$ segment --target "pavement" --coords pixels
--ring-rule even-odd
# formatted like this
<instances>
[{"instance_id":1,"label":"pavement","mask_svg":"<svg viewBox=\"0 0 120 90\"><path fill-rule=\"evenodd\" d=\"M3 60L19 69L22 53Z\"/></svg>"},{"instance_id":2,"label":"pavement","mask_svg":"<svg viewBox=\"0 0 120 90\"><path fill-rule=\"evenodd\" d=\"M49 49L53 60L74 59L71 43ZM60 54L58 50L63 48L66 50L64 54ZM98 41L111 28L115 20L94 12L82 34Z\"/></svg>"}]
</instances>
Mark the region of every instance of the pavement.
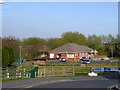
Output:
<instances>
[{"instance_id":1,"label":"pavement","mask_svg":"<svg viewBox=\"0 0 120 90\"><path fill-rule=\"evenodd\" d=\"M40 78L29 80L24 80L14 81L6 82L2 83L2 88L19 88L23 89L32 88L106 88L111 86L114 85L118 84L118 77L103 77L99 76L95 77L83 76L79 77L61 77L57 78L59 77L49 78Z\"/></svg>"}]
</instances>

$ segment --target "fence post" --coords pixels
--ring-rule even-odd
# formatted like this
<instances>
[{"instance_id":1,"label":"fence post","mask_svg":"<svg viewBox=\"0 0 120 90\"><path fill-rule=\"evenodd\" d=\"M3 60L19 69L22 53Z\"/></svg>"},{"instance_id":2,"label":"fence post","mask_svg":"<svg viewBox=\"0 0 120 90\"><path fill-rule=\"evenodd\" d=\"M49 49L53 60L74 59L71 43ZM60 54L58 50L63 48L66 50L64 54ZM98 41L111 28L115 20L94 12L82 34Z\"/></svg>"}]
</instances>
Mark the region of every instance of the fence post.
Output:
<instances>
[{"instance_id":1,"label":"fence post","mask_svg":"<svg viewBox=\"0 0 120 90\"><path fill-rule=\"evenodd\" d=\"M28 74L26 74L26 78L28 78Z\"/></svg>"},{"instance_id":2,"label":"fence post","mask_svg":"<svg viewBox=\"0 0 120 90\"><path fill-rule=\"evenodd\" d=\"M19 73L19 78L21 78L21 73Z\"/></svg>"},{"instance_id":3,"label":"fence post","mask_svg":"<svg viewBox=\"0 0 120 90\"><path fill-rule=\"evenodd\" d=\"M57 73L57 76L59 76L58 73L58 69L56 69Z\"/></svg>"},{"instance_id":4,"label":"fence post","mask_svg":"<svg viewBox=\"0 0 120 90\"><path fill-rule=\"evenodd\" d=\"M31 78L31 73L29 73L29 78Z\"/></svg>"},{"instance_id":5,"label":"fence post","mask_svg":"<svg viewBox=\"0 0 120 90\"><path fill-rule=\"evenodd\" d=\"M24 74L24 78L26 78L25 72Z\"/></svg>"},{"instance_id":6,"label":"fence post","mask_svg":"<svg viewBox=\"0 0 120 90\"><path fill-rule=\"evenodd\" d=\"M38 77L40 77L40 73L38 69Z\"/></svg>"},{"instance_id":7,"label":"fence post","mask_svg":"<svg viewBox=\"0 0 120 90\"><path fill-rule=\"evenodd\" d=\"M42 78L42 70L40 73L40 77Z\"/></svg>"},{"instance_id":8,"label":"fence post","mask_svg":"<svg viewBox=\"0 0 120 90\"><path fill-rule=\"evenodd\" d=\"M65 67L63 67L63 76L65 76Z\"/></svg>"},{"instance_id":9,"label":"fence post","mask_svg":"<svg viewBox=\"0 0 120 90\"><path fill-rule=\"evenodd\" d=\"M25 79L25 74L26 70L24 67L24 72L23 76Z\"/></svg>"},{"instance_id":10,"label":"fence post","mask_svg":"<svg viewBox=\"0 0 120 90\"><path fill-rule=\"evenodd\" d=\"M45 76L46 71L45 70L45 66L44 69L44 78Z\"/></svg>"},{"instance_id":11,"label":"fence post","mask_svg":"<svg viewBox=\"0 0 120 90\"><path fill-rule=\"evenodd\" d=\"M7 78L11 78L9 76L9 73L7 73Z\"/></svg>"},{"instance_id":12,"label":"fence post","mask_svg":"<svg viewBox=\"0 0 120 90\"><path fill-rule=\"evenodd\" d=\"M75 75L75 71L73 66L73 77Z\"/></svg>"},{"instance_id":13,"label":"fence post","mask_svg":"<svg viewBox=\"0 0 120 90\"><path fill-rule=\"evenodd\" d=\"M18 78L18 73L16 73L16 78Z\"/></svg>"}]
</instances>

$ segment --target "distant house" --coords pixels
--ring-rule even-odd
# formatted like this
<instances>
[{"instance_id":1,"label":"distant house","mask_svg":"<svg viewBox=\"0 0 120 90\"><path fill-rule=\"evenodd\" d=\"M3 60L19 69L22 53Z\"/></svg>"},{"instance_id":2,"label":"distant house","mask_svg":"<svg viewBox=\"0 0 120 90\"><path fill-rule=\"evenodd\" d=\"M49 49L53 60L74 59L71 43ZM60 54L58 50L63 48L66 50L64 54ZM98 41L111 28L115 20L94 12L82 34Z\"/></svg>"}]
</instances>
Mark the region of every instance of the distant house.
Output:
<instances>
[{"instance_id":1,"label":"distant house","mask_svg":"<svg viewBox=\"0 0 120 90\"><path fill-rule=\"evenodd\" d=\"M74 43L69 43L67 44L66 44L57 48L54 49L48 52L48 56L50 60L62 58L64 58L68 60L79 60L83 57L89 58L91 54L92 56L93 54L93 52L94 50L86 46L82 46Z\"/></svg>"}]
</instances>

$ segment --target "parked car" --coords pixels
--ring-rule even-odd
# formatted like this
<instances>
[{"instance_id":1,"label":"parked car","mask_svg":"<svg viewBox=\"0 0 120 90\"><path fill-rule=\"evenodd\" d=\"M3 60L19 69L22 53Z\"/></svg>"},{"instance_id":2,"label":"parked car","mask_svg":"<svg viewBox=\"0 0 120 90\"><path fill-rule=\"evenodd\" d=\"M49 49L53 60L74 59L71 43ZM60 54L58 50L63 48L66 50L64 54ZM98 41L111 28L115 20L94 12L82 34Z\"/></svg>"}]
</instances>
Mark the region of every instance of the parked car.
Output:
<instances>
[{"instance_id":1,"label":"parked car","mask_svg":"<svg viewBox=\"0 0 120 90\"><path fill-rule=\"evenodd\" d=\"M87 57L83 57L79 60L85 60L86 58Z\"/></svg>"},{"instance_id":2,"label":"parked car","mask_svg":"<svg viewBox=\"0 0 120 90\"><path fill-rule=\"evenodd\" d=\"M86 59L87 60L82 60L82 63L85 64L89 64L90 62L90 60Z\"/></svg>"},{"instance_id":3,"label":"parked car","mask_svg":"<svg viewBox=\"0 0 120 90\"><path fill-rule=\"evenodd\" d=\"M35 66L38 65L46 65L46 60L43 58L35 58L33 62L33 63Z\"/></svg>"},{"instance_id":4,"label":"parked car","mask_svg":"<svg viewBox=\"0 0 120 90\"><path fill-rule=\"evenodd\" d=\"M105 57L101 58L101 60L109 60L109 58L108 57Z\"/></svg>"},{"instance_id":5,"label":"parked car","mask_svg":"<svg viewBox=\"0 0 120 90\"><path fill-rule=\"evenodd\" d=\"M66 59L64 58L59 58L60 61L65 62L66 62Z\"/></svg>"}]
</instances>

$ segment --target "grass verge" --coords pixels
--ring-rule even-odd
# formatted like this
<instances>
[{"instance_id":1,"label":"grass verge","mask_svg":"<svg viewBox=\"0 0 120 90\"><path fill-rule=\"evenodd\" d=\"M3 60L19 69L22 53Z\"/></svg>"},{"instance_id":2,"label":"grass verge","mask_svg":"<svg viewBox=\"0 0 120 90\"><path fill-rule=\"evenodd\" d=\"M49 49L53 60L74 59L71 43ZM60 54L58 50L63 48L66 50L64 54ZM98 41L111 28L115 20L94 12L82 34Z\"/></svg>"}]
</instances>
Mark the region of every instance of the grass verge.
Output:
<instances>
[{"instance_id":1,"label":"grass verge","mask_svg":"<svg viewBox=\"0 0 120 90\"><path fill-rule=\"evenodd\" d=\"M31 80L35 78L17 78L11 79L13 78L9 79L1 79L1 82L7 82L11 81L24 80Z\"/></svg>"}]
</instances>

